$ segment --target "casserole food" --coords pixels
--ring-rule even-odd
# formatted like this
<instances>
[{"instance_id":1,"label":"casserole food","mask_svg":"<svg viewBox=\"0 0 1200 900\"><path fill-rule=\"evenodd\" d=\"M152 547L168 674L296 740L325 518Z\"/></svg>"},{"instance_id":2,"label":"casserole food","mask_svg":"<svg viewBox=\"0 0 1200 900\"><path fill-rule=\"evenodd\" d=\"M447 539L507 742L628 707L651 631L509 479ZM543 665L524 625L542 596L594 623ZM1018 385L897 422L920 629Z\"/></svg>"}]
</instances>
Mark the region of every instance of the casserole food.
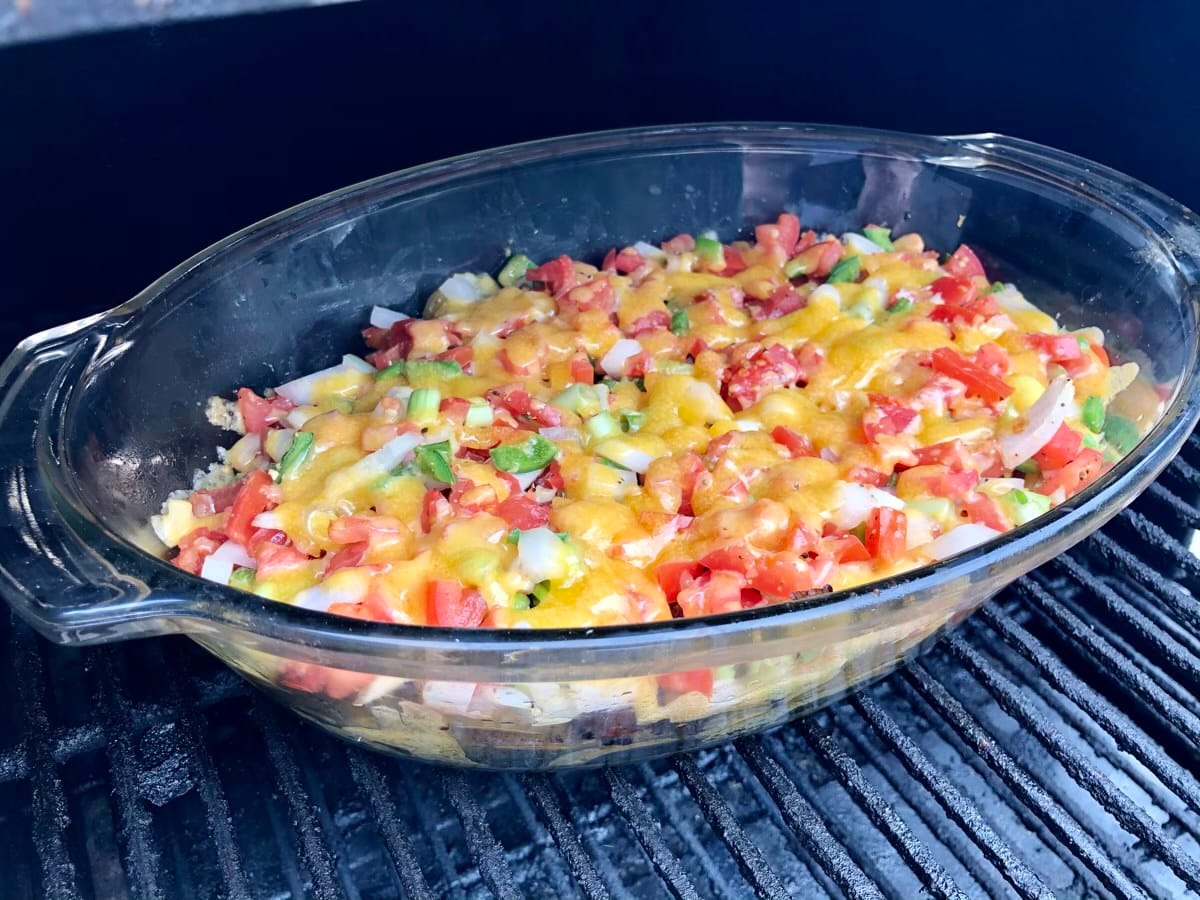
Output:
<instances>
[{"instance_id":1,"label":"casserole food","mask_svg":"<svg viewBox=\"0 0 1200 900\"><path fill-rule=\"evenodd\" d=\"M789 126L728 125L656 129L572 138L483 153L389 176L311 202L252 227L192 259L113 312L30 338L3 366L3 469L7 499L0 549L5 594L18 612L56 641L86 643L147 634L185 632L302 714L337 733L394 752L467 765L523 768L599 764L710 743L779 722L892 669L1011 580L1097 528L1155 477L1195 424L1197 229L1189 212L1136 182L1068 155L1000 137L935 138ZM671 225L733 236L776 216L781 199L804 220L840 234L872 221L896 222L938 248L970 244L995 278L1016 284L1068 329L1099 325L1121 357L1136 360L1161 393L1162 412L1144 422L1145 439L1108 473L1036 521L938 564L814 601L788 602L707 618L588 630L443 629L358 621L288 606L194 578L152 554L160 546L146 523L167 494L192 478L220 437L199 415L207 398L246 384L278 384L337 362L374 304L412 312L449 272L496 271L514 247L540 260L569 245L586 259ZM661 678L708 671L712 695L661 688Z\"/></svg>"}]
</instances>

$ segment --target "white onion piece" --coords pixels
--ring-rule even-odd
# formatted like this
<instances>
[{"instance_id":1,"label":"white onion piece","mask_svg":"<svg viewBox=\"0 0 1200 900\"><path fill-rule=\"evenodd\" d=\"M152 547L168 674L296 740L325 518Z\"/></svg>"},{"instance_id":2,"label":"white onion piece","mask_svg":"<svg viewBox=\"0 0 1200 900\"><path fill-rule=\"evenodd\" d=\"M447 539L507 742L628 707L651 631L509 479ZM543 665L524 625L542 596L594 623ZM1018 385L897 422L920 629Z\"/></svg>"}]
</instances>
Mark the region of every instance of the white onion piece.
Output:
<instances>
[{"instance_id":1,"label":"white onion piece","mask_svg":"<svg viewBox=\"0 0 1200 900\"><path fill-rule=\"evenodd\" d=\"M227 585L232 574L235 566L244 566L256 569L256 563L243 546L233 541L227 541L205 559L200 573L201 577L220 584Z\"/></svg>"},{"instance_id":2,"label":"white onion piece","mask_svg":"<svg viewBox=\"0 0 1200 900\"><path fill-rule=\"evenodd\" d=\"M362 592L344 589L340 590L331 589L327 584L319 584L296 594L292 601L292 605L306 609L324 612L335 603L358 603L365 597Z\"/></svg>"},{"instance_id":3,"label":"white onion piece","mask_svg":"<svg viewBox=\"0 0 1200 900\"><path fill-rule=\"evenodd\" d=\"M839 506L832 511L832 520L837 527L843 530L848 530L855 527L865 521L873 509L881 507L896 509L904 509L905 503L897 497L879 488L862 485L852 482L844 482L841 486Z\"/></svg>"},{"instance_id":4,"label":"white onion piece","mask_svg":"<svg viewBox=\"0 0 1200 900\"><path fill-rule=\"evenodd\" d=\"M517 545L518 554L516 564L517 568L533 582L537 582L561 578L566 572L563 543L555 533L545 526L521 532Z\"/></svg>"},{"instance_id":5,"label":"white onion piece","mask_svg":"<svg viewBox=\"0 0 1200 900\"><path fill-rule=\"evenodd\" d=\"M352 354L345 354L342 359L343 366L365 374L373 375L376 371L375 367L362 358Z\"/></svg>"},{"instance_id":6,"label":"white onion piece","mask_svg":"<svg viewBox=\"0 0 1200 900\"><path fill-rule=\"evenodd\" d=\"M316 414L316 410L312 407L306 406L302 406L291 410L287 413L286 420L288 425L297 430L303 428L306 422Z\"/></svg>"},{"instance_id":7,"label":"white onion piece","mask_svg":"<svg viewBox=\"0 0 1200 900\"><path fill-rule=\"evenodd\" d=\"M410 679L391 676L376 676L359 693L355 699L355 705L363 706L372 703L402 686L408 683Z\"/></svg>"},{"instance_id":8,"label":"white onion piece","mask_svg":"<svg viewBox=\"0 0 1200 900\"><path fill-rule=\"evenodd\" d=\"M542 468L534 471L522 473L516 473L513 475L523 491L529 488L546 469Z\"/></svg>"},{"instance_id":9,"label":"white onion piece","mask_svg":"<svg viewBox=\"0 0 1200 900\"><path fill-rule=\"evenodd\" d=\"M618 470L619 485L623 494L638 488L637 473L627 470Z\"/></svg>"},{"instance_id":10,"label":"white onion piece","mask_svg":"<svg viewBox=\"0 0 1200 900\"><path fill-rule=\"evenodd\" d=\"M1033 310L1037 308L1031 303L1011 284L1006 284L1003 288L991 295L1001 309L1013 311Z\"/></svg>"},{"instance_id":11,"label":"white onion piece","mask_svg":"<svg viewBox=\"0 0 1200 900\"><path fill-rule=\"evenodd\" d=\"M252 467L262 447L262 440L260 434L252 433L243 436L230 447L227 453L225 462L239 472L243 472Z\"/></svg>"},{"instance_id":12,"label":"white onion piece","mask_svg":"<svg viewBox=\"0 0 1200 900\"><path fill-rule=\"evenodd\" d=\"M291 428L281 428L267 430L264 442L264 448L270 458L276 462L280 461L293 441L296 431Z\"/></svg>"},{"instance_id":13,"label":"white onion piece","mask_svg":"<svg viewBox=\"0 0 1200 900\"><path fill-rule=\"evenodd\" d=\"M826 284L822 284L813 291L808 298L810 303L823 298L834 302L840 304L841 300L841 295L837 288L832 285Z\"/></svg>"},{"instance_id":14,"label":"white onion piece","mask_svg":"<svg viewBox=\"0 0 1200 900\"><path fill-rule=\"evenodd\" d=\"M1013 490L1024 489L1025 483L1023 479L1019 478L987 478L982 481L979 488L980 491L986 493L994 495L1000 495L1005 494Z\"/></svg>"},{"instance_id":15,"label":"white onion piece","mask_svg":"<svg viewBox=\"0 0 1200 900\"><path fill-rule=\"evenodd\" d=\"M258 514L254 517L251 523L255 528L264 528L276 530L284 530L284 524L282 520L275 511L269 511Z\"/></svg>"},{"instance_id":16,"label":"white onion piece","mask_svg":"<svg viewBox=\"0 0 1200 900\"><path fill-rule=\"evenodd\" d=\"M617 341L613 346L600 360L600 365L603 371L612 378L619 378L623 376L626 363L632 358L645 350L639 342L630 338L624 338Z\"/></svg>"},{"instance_id":17,"label":"white onion piece","mask_svg":"<svg viewBox=\"0 0 1200 900\"><path fill-rule=\"evenodd\" d=\"M1067 376L1061 376L1053 381L1042 395L1025 414L1026 427L1021 430L1000 437L998 442L1003 464L1010 469L1029 459L1049 442L1062 424L1074 398L1074 384Z\"/></svg>"},{"instance_id":18,"label":"white onion piece","mask_svg":"<svg viewBox=\"0 0 1200 900\"><path fill-rule=\"evenodd\" d=\"M422 701L425 706L456 714L467 714L470 710L471 702L477 686L474 682L427 681L424 686L422 694Z\"/></svg>"},{"instance_id":19,"label":"white onion piece","mask_svg":"<svg viewBox=\"0 0 1200 900\"><path fill-rule=\"evenodd\" d=\"M624 558L647 563L655 559L662 551L665 546L682 530L692 523L693 517L677 515L656 530L654 534L646 538L626 542L621 545L621 552Z\"/></svg>"},{"instance_id":20,"label":"white onion piece","mask_svg":"<svg viewBox=\"0 0 1200 900\"><path fill-rule=\"evenodd\" d=\"M862 235L853 232L841 235L841 242L855 249L860 255L869 255L883 253L887 252L884 248Z\"/></svg>"},{"instance_id":21,"label":"white onion piece","mask_svg":"<svg viewBox=\"0 0 1200 900\"><path fill-rule=\"evenodd\" d=\"M580 433L577 429L566 427L547 427L539 429L539 433L548 440L557 441L561 440L568 441L581 442L581 437Z\"/></svg>"},{"instance_id":22,"label":"white onion piece","mask_svg":"<svg viewBox=\"0 0 1200 900\"><path fill-rule=\"evenodd\" d=\"M557 495L557 491L552 487L543 485L534 488L531 495L535 501L540 504L550 503Z\"/></svg>"},{"instance_id":23,"label":"white onion piece","mask_svg":"<svg viewBox=\"0 0 1200 900\"><path fill-rule=\"evenodd\" d=\"M916 509L908 508L906 512L906 548L910 550L928 543L935 539L934 527L937 523L932 517Z\"/></svg>"},{"instance_id":24,"label":"white onion piece","mask_svg":"<svg viewBox=\"0 0 1200 900\"><path fill-rule=\"evenodd\" d=\"M1002 533L985 525L977 523L969 523L958 526L925 546L924 552L932 558L941 560L957 554L1001 535Z\"/></svg>"},{"instance_id":25,"label":"white onion piece","mask_svg":"<svg viewBox=\"0 0 1200 900\"><path fill-rule=\"evenodd\" d=\"M312 404L315 389L319 382L329 377L351 373L364 374L356 366L343 363L310 374L286 383L276 388L276 393L298 406ZM368 372L375 372L374 367L369 367Z\"/></svg>"},{"instance_id":26,"label":"white onion piece","mask_svg":"<svg viewBox=\"0 0 1200 900\"><path fill-rule=\"evenodd\" d=\"M455 274L442 283L437 290L448 299L456 301L472 302L481 299L484 295L478 284L470 276L463 274Z\"/></svg>"},{"instance_id":27,"label":"white onion piece","mask_svg":"<svg viewBox=\"0 0 1200 900\"><path fill-rule=\"evenodd\" d=\"M645 260L656 259L664 259L668 254L660 248L654 246L642 241L639 241L632 245L634 250Z\"/></svg>"},{"instance_id":28,"label":"white onion piece","mask_svg":"<svg viewBox=\"0 0 1200 900\"><path fill-rule=\"evenodd\" d=\"M420 434L404 434L390 440L380 448L357 462L350 468L358 470L365 474L386 474L401 464L410 453L424 441Z\"/></svg>"},{"instance_id":29,"label":"white onion piece","mask_svg":"<svg viewBox=\"0 0 1200 900\"><path fill-rule=\"evenodd\" d=\"M388 329L397 322L408 320L412 316L380 306L373 306L371 312L369 323L372 326L385 329Z\"/></svg>"}]
</instances>

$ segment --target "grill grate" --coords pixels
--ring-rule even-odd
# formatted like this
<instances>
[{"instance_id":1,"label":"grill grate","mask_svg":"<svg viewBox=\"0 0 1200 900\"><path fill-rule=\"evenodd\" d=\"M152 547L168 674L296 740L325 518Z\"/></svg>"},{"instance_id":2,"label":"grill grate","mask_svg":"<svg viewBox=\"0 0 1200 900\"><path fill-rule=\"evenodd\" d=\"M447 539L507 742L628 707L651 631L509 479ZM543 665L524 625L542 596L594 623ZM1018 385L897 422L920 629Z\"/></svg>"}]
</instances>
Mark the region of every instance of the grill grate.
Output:
<instances>
[{"instance_id":1,"label":"grill grate","mask_svg":"<svg viewBox=\"0 0 1200 900\"><path fill-rule=\"evenodd\" d=\"M1200 887L1200 705L1200 561L1187 547L1200 518L1200 440L1193 437L1161 481L1102 531L1007 591L919 663L804 721L727 746L648 764L598 772L511 776L445 771L379 757L340 743L284 714L183 638L82 651L50 647L21 625L3 624L10 660L1 677L15 697L0 755L0 873L5 895L61 898L134 896L379 898L584 897L910 897L922 891L940 897L1194 897Z\"/></svg>"}]
</instances>

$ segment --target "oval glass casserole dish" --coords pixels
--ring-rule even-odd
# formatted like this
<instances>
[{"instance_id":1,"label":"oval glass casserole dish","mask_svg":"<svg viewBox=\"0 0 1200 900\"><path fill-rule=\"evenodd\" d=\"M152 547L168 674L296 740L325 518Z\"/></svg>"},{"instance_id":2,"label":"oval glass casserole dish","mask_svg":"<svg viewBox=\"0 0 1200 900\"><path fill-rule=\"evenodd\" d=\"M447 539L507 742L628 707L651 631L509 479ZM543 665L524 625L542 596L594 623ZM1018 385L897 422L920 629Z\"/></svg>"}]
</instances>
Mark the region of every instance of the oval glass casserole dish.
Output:
<instances>
[{"instance_id":1,"label":"oval glass casserole dish","mask_svg":"<svg viewBox=\"0 0 1200 900\"><path fill-rule=\"evenodd\" d=\"M1137 182L1076 157L995 135L942 138L790 125L703 125L584 135L483 152L390 175L312 201L255 225L201 253L116 310L28 338L3 365L1 466L7 500L0 535L3 592L19 614L56 642L87 643L184 632L294 710L341 736L395 753L464 766L533 769L626 761L713 743L776 724L828 702L916 654L1010 581L1082 539L1128 503L1168 462L1195 423L1200 230L1190 212ZM1027 524L943 561L851 590L708 617L589 629L453 629L361 621L290 606L200 579L170 566L147 523L164 497L206 466L223 436L203 418L205 400L243 385L278 384L330 365L358 346L358 334L374 305L419 314L421 302L453 272L496 272L514 248L538 260L560 254L597 262L609 248L676 231L743 236L784 208L810 227L838 234L874 221L921 234L930 247L972 246L992 277L1015 284L1065 329L1097 325L1120 358L1136 361L1153 391L1139 425L1143 440L1098 481Z\"/></svg>"}]
</instances>

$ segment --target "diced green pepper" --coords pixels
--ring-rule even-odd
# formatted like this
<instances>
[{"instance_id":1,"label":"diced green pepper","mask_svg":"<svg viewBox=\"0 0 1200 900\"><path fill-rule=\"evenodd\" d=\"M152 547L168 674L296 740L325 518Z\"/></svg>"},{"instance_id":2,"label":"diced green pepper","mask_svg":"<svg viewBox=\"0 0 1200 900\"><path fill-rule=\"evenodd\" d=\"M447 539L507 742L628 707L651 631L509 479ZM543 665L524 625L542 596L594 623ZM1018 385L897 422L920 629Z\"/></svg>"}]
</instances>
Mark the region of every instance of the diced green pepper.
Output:
<instances>
[{"instance_id":1,"label":"diced green pepper","mask_svg":"<svg viewBox=\"0 0 1200 900\"><path fill-rule=\"evenodd\" d=\"M803 255L790 259L784 266L783 270L786 277L792 279L807 274L810 264Z\"/></svg>"},{"instance_id":2,"label":"diced green pepper","mask_svg":"<svg viewBox=\"0 0 1200 900\"><path fill-rule=\"evenodd\" d=\"M627 410L623 410L620 414L625 430L630 433L638 431L644 422L645 416L642 412Z\"/></svg>"},{"instance_id":3,"label":"diced green pepper","mask_svg":"<svg viewBox=\"0 0 1200 900\"><path fill-rule=\"evenodd\" d=\"M860 274L861 268L861 263L859 255L854 255L843 258L835 265L826 279L827 283L851 283L856 281Z\"/></svg>"},{"instance_id":4,"label":"diced green pepper","mask_svg":"<svg viewBox=\"0 0 1200 900\"><path fill-rule=\"evenodd\" d=\"M533 606L546 599L550 592L550 586L548 581L541 581L534 585L532 592L532 597L534 601Z\"/></svg>"},{"instance_id":5,"label":"diced green pepper","mask_svg":"<svg viewBox=\"0 0 1200 900\"><path fill-rule=\"evenodd\" d=\"M894 313L902 313L912 309L912 300L907 297L901 297L894 302L888 309L889 312Z\"/></svg>"},{"instance_id":6,"label":"diced green pepper","mask_svg":"<svg viewBox=\"0 0 1200 900\"><path fill-rule=\"evenodd\" d=\"M1085 433L1082 437L1082 447L1095 450L1103 450L1103 445L1101 441L1095 434Z\"/></svg>"},{"instance_id":7,"label":"diced green pepper","mask_svg":"<svg viewBox=\"0 0 1200 900\"><path fill-rule=\"evenodd\" d=\"M996 281L991 284L989 289L989 293L998 293L1006 289L1006 285L1002 282Z\"/></svg>"},{"instance_id":8,"label":"diced green pepper","mask_svg":"<svg viewBox=\"0 0 1200 900\"><path fill-rule=\"evenodd\" d=\"M521 530L517 528L513 528L506 536L505 540L508 544L515 545L518 543L521 534Z\"/></svg>"},{"instance_id":9,"label":"diced green pepper","mask_svg":"<svg viewBox=\"0 0 1200 900\"><path fill-rule=\"evenodd\" d=\"M531 434L530 437L518 444L501 445L490 450L490 456L496 468L507 473L525 473L542 469L554 459L558 451L556 445L539 434Z\"/></svg>"},{"instance_id":10,"label":"diced green pepper","mask_svg":"<svg viewBox=\"0 0 1200 900\"><path fill-rule=\"evenodd\" d=\"M724 255L724 251L720 242L716 239L703 236L699 236L695 238L695 251L702 259L712 264L717 264L723 262Z\"/></svg>"},{"instance_id":11,"label":"diced green pepper","mask_svg":"<svg viewBox=\"0 0 1200 900\"><path fill-rule=\"evenodd\" d=\"M1098 434L1102 432L1104 428L1106 413L1105 405L1102 399L1098 396L1093 395L1086 398L1083 404L1081 416L1083 424L1091 431Z\"/></svg>"},{"instance_id":12,"label":"diced green pepper","mask_svg":"<svg viewBox=\"0 0 1200 900\"><path fill-rule=\"evenodd\" d=\"M408 400L406 418L410 421L421 423L429 423L436 419L441 399L440 391L436 388L421 388L413 391Z\"/></svg>"},{"instance_id":13,"label":"diced green pepper","mask_svg":"<svg viewBox=\"0 0 1200 900\"><path fill-rule=\"evenodd\" d=\"M670 329L675 335L680 336L687 333L690 327L690 322L689 315L686 309L677 309L672 314L670 320Z\"/></svg>"},{"instance_id":14,"label":"diced green pepper","mask_svg":"<svg viewBox=\"0 0 1200 900\"><path fill-rule=\"evenodd\" d=\"M1020 489L1015 489L1001 496L1000 501L1015 525L1023 525L1049 510L1051 503L1050 498L1037 492Z\"/></svg>"},{"instance_id":15,"label":"diced green pepper","mask_svg":"<svg viewBox=\"0 0 1200 900\"><path fill-rule=\"evenodd\" d=\"M491 426L494 421L494 410L483 398L472 398L464 420L464 426L474 428Z\"/></svg>"},{"instance_id":16,"label":"diced green pepper","mask_svg":"<svg viewBox=\"0 0 1200 900\"><path fill-rule=\"evenodd\" d=\"M1131 451L1141 439L1141 435L1135 423L1125 417L1113 414L1108 414L1103 429L1106 440L1118 453L1124 455Z\"/></svg>"},{"instance_id":17,"label":"diced green pepper","mask_svg":"<svg viewBox=\"0 0 1200 900\"><path fill-rule=\"evenodd\" d=\"M894 246L890 237L890 229L876 226L863 228L863 233L866 238L882 248L886 251L892 251Z\"/></svg>"},{"instance_id":18,"label":"diced green pepper","mask_svg":"<svg viewBox=\"0 0 1200 900\"><path fill-rule=\"evenodd\" d=\"M411 360L407 362L405 371L410 384L416 382L429 382L457 376L464 372L461 366L456 360Z\"/></svg>"},{"instance_id":19,"label":"diced green pepper","mask_svg":"<svg viewBox=\"0 0 1200 900\"><path fill-rule=\"evenodd\" d=\"M610 412L604 411L592 417L585 422L585 428L592 439L598 441L621 432L621 428L615 417Z\"/></svg>"},{"instance_id":20,"label":"diced green pepper","mask_svg":"<svg viewBox=\"0 0 1200 900\"><path fill-rule=\"evenodd\" d=\"M518 593L513 595L512 602L512 609L522 611L530 609L533 604L531 596L523 593Z\"/></svg>"},{"instance_id":21,"label":"diced green pepper","mask_svg":"<svg viewBox=\"0 0 1200 900\"><path fill-rule=\"evenodd\" d=\"M1029 459L1016 466L1014 470L1023 475L1036 475L1040 473L1040 468L1037 462L1033 459Z\"/></svg>"},{"instance_id":22,"label":"diced green pepper","mask_svg":"<svg viewBox=\"0 0 1200 900\"><path fill-rule=\"evenodd\" d=\"M316 438L312 432L297 432L279 464L280 479L292 476L307 459Z\"/></svg>"},{"instance_id":23,"label":"diced green pepper","mask_svg":"<svg viewBox=\"0 0 1200 900\"><path fill-rule=\"evenodd\" d=\"M229 586L249 591L253 589L255 582L256 572L254 568L243 567L235 570L232 574L229 580Z\"/></svg>"},{"instance_id":24,"label":"diced green pepper","mask_svg":"<svg viewBox=\"0 0 1200 900\"><path fill-rule=\"evenodd\" d=\"M404 359L388 366L381 370L375 372L374 376L378 381L386 378L398 377L404 374L406 364Z\"/></svg>"},{"instance_id":25,"label":"diced green pepper","mask_svg":"<svg viewBox=\"0 0 1200 900\"><path fill-rule=\"evenodd\" d=\"M594 386L576 383L563 390L551 400L551 404L582 416L594 415L602 410L601 396Z\"/></svg>"},{"instance_id":26,"label":"diced green pepper","mask_svg":"<svg viewBox=\"0 0 1200 900\"><path fill-rule=\"evenodd\" d=\"M506 262L497 276L497 280L502 287L510 287L518 283L524 276L528 270L535 267L535 263L527 255L517 253L511 256Z\"/></svg>"},{"instance_id":27,"label":"diced green pepper","mask_svg":"<svg viewBox=\"0 0 1200 900\"><path fill-rule=\"evenodd\" d=\"M453 472L450 461L452 451L448 440L419 446L414 451L414 459L420 471L430 478L445 484L456 484L456 478Z\"/></svg>"}]
</instances>

